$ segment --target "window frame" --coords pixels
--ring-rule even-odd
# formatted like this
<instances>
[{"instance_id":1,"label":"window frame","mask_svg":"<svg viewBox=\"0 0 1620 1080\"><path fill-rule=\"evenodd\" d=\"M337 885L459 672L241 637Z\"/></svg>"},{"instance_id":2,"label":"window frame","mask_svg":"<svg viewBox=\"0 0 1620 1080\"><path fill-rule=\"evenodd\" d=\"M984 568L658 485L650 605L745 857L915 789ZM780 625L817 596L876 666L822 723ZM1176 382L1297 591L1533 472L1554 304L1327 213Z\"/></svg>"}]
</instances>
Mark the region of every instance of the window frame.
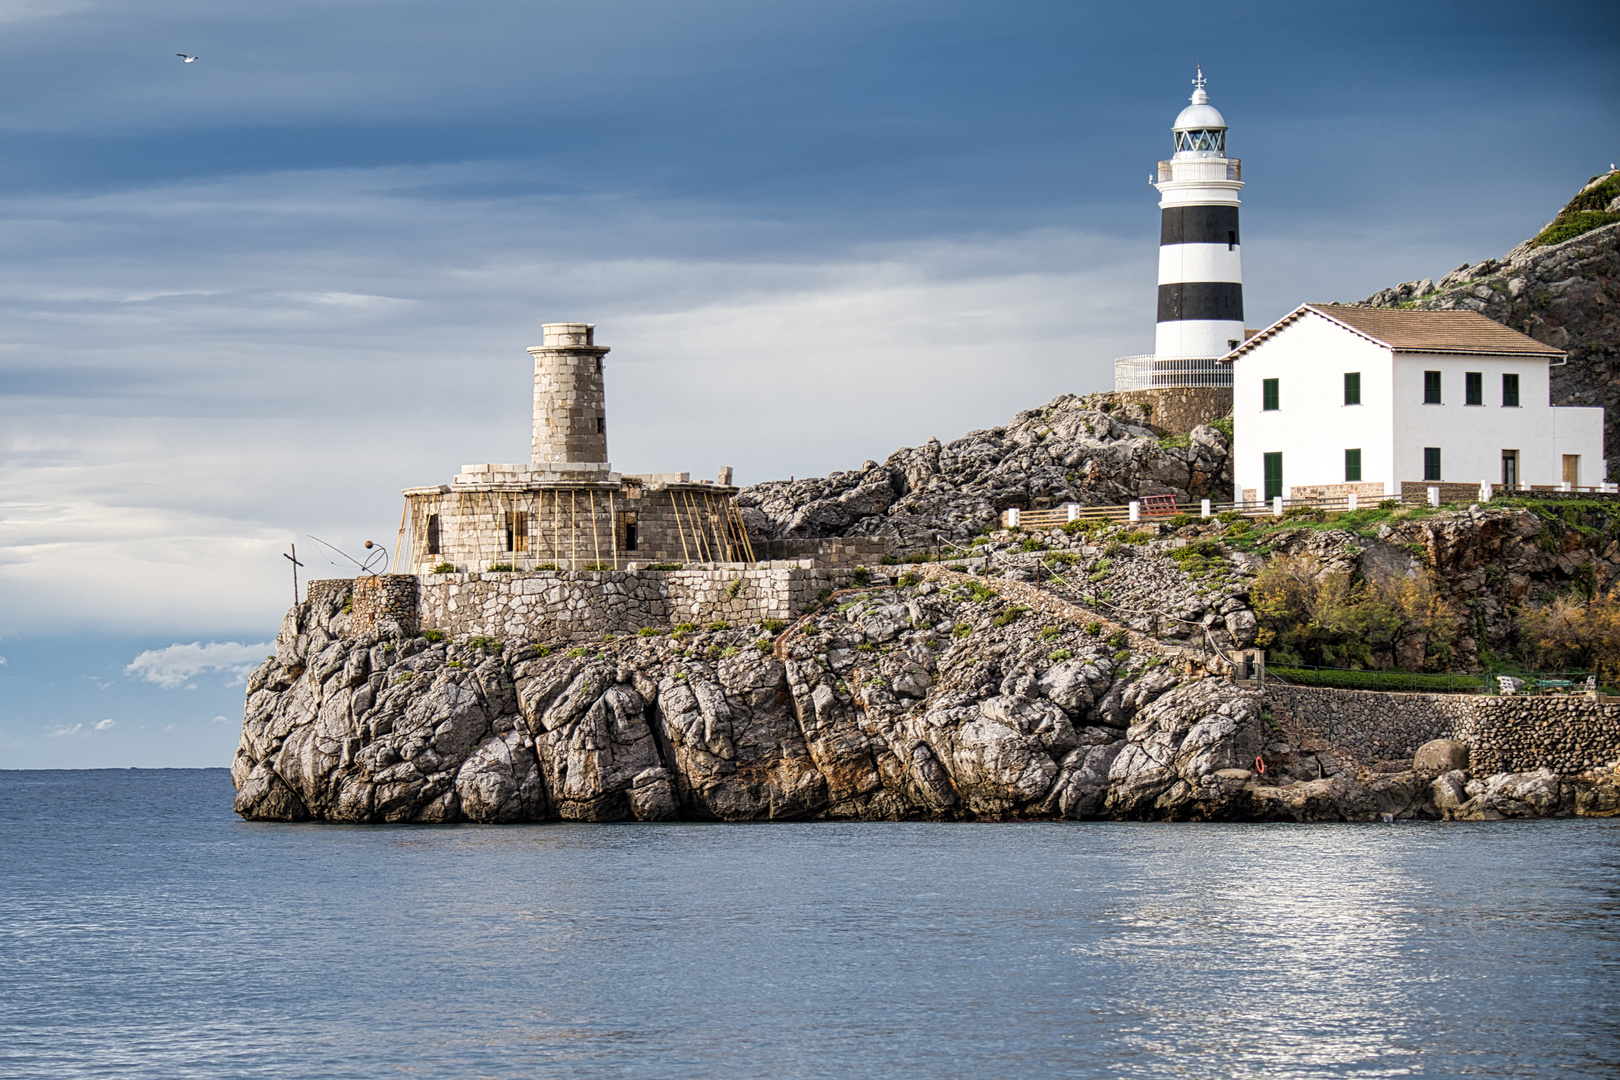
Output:
<instances>
[{"instance_id":1,"label":"window frame","mask_svg":"<svg viewBox=\"0 0 1620 1080\"><path fill-rule=\"evenodd\" d=\"M1502 407L1516 408L1521 407L1521 385L1519 373L1515 372L1504 372L1502 376Z\"/></svg>"},{"instance_id":2,"label":"window frame","mask_svg":"<svg viewBox=\"0 0 1620 1080\"><path fill-rule=\"evenodd\" d=\"M1362 482L1362 448L1346 448L1344 452L1344 483L1357 483Z\"/></svg>"},{"instance_id":3,"label":"window frame","mask_svg":"<svg viewBox=\"0 0 1620 1080\"><path fill-rule=\"evenodd\" d=\"M1483 406L1483 372L1465 372L1465 406Z\"/></svg>"},{"instance_id":4,"label":"window frame","mask_svg":"<svg viewBox=\"0 0 1620 1080\"><path fill-rule=\"evenodd\" d=\"M1280 379L1276 378L1262 379L1262 411L1280 411Z\"/></svg>"},{"instance_id":5,"label":"window frame","mask_svg":"<svg viewBox=\"0 0 1620 1080\"><path fill-rule=\"evenodd\" d=\"M1443 482L1442 453L1442 447L1424 447L1423 482Z\"/></svg>"},{"instance_id":6,"label":"window frame","mask_svg":"<svg viewBox=\"0 0 1620 1080\"><path fill-rule=\"evenodd\" d=\"M1427 405L1443 405L1443 376L1440 370L1424 370L1423 403Z\"/></svg>"}]
</instances>

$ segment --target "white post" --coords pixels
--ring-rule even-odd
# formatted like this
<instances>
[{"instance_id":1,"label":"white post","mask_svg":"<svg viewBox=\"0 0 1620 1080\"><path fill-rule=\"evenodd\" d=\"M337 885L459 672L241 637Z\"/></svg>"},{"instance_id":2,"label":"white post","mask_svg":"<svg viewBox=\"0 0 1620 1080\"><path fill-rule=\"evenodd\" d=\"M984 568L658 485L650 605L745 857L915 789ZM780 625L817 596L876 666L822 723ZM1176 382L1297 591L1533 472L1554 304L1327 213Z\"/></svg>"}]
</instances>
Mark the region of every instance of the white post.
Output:
<instances>
[{"instance_id":1,"label":"white post","mask_svg":"<svg viewBox=\"0 0 1620 1080\"><path fill-rule=\"evenodd\" d=\"M1205 498L1201 500L1200 513L1201 518L1208 518L1212 516L1212 505L1210 499Z\"/></svg>"},{"instance_id":2,"label":"white post","mask_svg":"<svg viewBox=\"0 0 1620 1080\"><path fill-rule=\"evenodd\" d=\"M1427 488L1428 504L1432 507L1438 507L1440 504L1440 487L1432 485Z\"/></svg>"},{"instance_id":3,"label":"white post","mask_svg":"<svg viewBox=\"0 0 1620 1080\"><path fill-rule=\"evenodd\" d=\"M1480 485L1479 498L1481 502L1488 502L1493 496L1493 486L1491 482L1487 481L1482 481Z\"/></svg>"},{"instance_id":4,"label":"white post","mask_svg":"<svg viewBox=\"0 0 1620 1080\"><path fill-rule=\"evenodd\" d=\"M1080 508L1079 504L1072 502L1063 504L1067 514L1067 521L1072 522L1078 520Z\"/></svg>"},{"instance_id":5,"label":"white post","mask_svg":"<svg viewBox=\"0 0 1620 1080\"><path fill-rule=\"evenodd\" d=\"M1281 517L1283 513L1283 499L1280 495L1274 497L1272 503L1273 514L1277 517Z\"/></svg>"},{"instance_id":6,"label":"white post","mask_svg":"<svg viewBox=\"0 0 1620 1080\"><path fill-rule=\"evenodd\" d=\"M1571 483L1567 481L1561 481L1559 485L1559 490L1562 492L1569 492L1573 489Z\"/></svg>"},{"instance_id":7,"label":"white post","mask_svg":"<svg viewBox=\"0 0 1620 1080\"><path fill-rule=\"evenodd\" d=\"M1018 508L1014 507L1006 510L1004 514L1004 519L1005 527L1009 529L1017 529L1019 526L1020 516L1020 512Z\"/></svg>"},{"instance_id":8,"label":"white post","mask_svg":"<svg viewBox=\"0 0 1620 1080\"><path fill-rule=\"evenodd\" d=\"M1353 491L1348 494L1347 501L1347 508L1349 512L1356 512L1359 506L1358 499L1358 493Z\"/></svg>"},{"instance_id":9,"label":"white post","mask_svg":"<svg viewBox=\"0 0 1620 1080\"><path fill-rule=\"evenodd\" d=\"M1128 504L1128 517L1129 523L1134 524L1139 523L1140 519L1140 502L1132 500Z\"/></svg>"}]
</instances>

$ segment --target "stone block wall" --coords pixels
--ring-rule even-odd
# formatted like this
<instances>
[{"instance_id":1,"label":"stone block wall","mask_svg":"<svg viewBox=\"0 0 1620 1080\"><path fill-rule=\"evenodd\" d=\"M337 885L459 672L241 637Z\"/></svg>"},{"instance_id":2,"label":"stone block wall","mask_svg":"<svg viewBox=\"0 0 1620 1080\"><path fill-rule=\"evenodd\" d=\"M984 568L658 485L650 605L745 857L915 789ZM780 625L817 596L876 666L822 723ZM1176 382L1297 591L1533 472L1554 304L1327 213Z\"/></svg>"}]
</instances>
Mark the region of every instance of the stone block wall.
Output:
<instances>
[{"instance_id":1,"label":"stone block wall","mask_svg":"<svg viewBox=\"0 0 1620 1080\"><path fill-rule=\"evenodd\" d=\"M1565 775L1620 762L1620 704L1607 704L1576 695L1538 697L1392 693L1267 684L1264 698L1275 719L1287 729L1314 734L1360 763L1410 758L1423 743L1438 738L1453 738L1469 746L1474 775L1530 771L1545 767Z\"/></svg>"},{"instance_id":2,"label":"stone block wall","mask_svg":"<svg viewBox=\"0 0 1620 1080\"><path fill-rule=\"evenodd\" d=\"M784 560L811 559L818 565L843 569L859 566L876 567L888 553L887 541L880 538L858 537L838 538L792 538L754 541L755 556L762 560Z\"/></svg>"},{"instance_id":3,"label":"stone block wall","mask_svg":"<svg viewBox=\"0 0 1620 1080\"><path fill-rule=\"evenodd\" d=\"M524 573L444 574L422 579L419 589L419 625L455 636L478 634L502 638L593 641L608 633L630 633L645 627L724 621L737 625L770 619L791 620L822 592L836 585L833 571L806 567L736 568L665 571L543 571Z\"/></svg>"},{"instance_id":4,"label":"stone block wall","mask_svg":"<svg viewBox=\"0 0 1620 1080\"><path fill-rule=\"evenodd\" d=\"M1116 396L1122 404L1137 404L1151 407L1149 423L1179 434L1190 433L1193 428L1231 415L1233 407L1233 390L1229 387L1203 387L1199 388L1166 388L1143 390L1117 391Z\"/></svg>"},{"instance_id":5,"label":"stone block wall","mask_svg":"<svg viewBox=\"0 0 1620 1080\"><path fill-rule=\"evenodd\" d=\"M413 575L392 574L379 576L365 575L353 580L353 601L350 624L351 632L356 635L367 633L386 623L396 623L406 634L415 634L418 628L418 579Z\"/></svg>"}]
</instances>

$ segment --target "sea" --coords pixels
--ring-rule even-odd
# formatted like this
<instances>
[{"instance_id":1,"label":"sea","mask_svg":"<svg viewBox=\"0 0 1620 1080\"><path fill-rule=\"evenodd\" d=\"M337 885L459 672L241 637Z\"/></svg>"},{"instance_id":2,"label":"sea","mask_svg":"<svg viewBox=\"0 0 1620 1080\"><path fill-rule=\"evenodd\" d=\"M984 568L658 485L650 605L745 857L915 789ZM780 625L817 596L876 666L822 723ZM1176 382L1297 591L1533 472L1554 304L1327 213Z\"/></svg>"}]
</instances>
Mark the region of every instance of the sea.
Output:
<instances>
[{"instance_id":1,"label":"sea","mask_svg":"<svg viewBox=\"0 0 1620 1080\"><path fill-rule=\"evenodd\" d=\"M243 822L233 814L226 770L0 771L0 1076L156 1078L805 1077L1617 1077L1620 1069L1620 820L1569 820L1467 824L817 823L367 827Z\"/></svg>"}]
</instances>

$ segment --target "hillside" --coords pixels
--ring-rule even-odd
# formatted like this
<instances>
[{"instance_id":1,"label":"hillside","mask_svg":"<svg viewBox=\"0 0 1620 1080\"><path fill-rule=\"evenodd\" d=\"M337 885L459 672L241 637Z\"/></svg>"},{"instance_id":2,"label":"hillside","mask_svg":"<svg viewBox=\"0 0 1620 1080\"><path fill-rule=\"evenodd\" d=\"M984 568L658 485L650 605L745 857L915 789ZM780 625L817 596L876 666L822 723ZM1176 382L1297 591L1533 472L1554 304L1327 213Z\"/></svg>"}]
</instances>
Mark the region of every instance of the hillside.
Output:
<instances>
[{"instance_id":1,"label":"hillside","mask_svg":"<svg viewBox=\"0 0 1620 1080\"><path fill-rule=\"evenodd\" d=\"M1610 478L1620 476L1620 172L1612 172L1591 180L1544 229L1500 258L1460 266L1439 280L1423 279L1384 289L1359 302L1357 306L1431 309L1469 308L1570 354L1568 363L1552 370L1553 404L1605 407L1605 454Z\"/></svg>"}]
</instances>

